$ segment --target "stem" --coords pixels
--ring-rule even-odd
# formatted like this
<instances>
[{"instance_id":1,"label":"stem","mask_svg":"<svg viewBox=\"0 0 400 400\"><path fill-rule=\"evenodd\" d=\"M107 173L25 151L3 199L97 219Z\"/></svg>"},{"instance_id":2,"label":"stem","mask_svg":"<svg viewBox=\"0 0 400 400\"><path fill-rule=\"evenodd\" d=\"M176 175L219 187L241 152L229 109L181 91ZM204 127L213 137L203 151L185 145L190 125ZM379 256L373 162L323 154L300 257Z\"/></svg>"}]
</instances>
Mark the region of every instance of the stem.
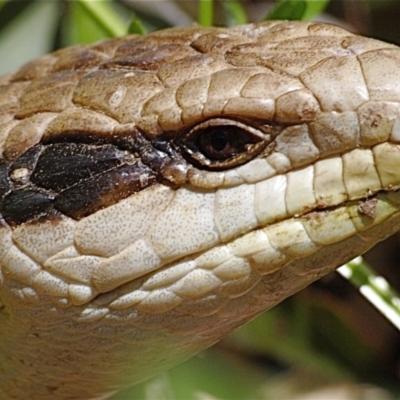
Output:
<instances>
[{"instance_id":1,"label":"stem","mask_svg":"<svg viewBox=\"0 0 400 400\"><path fill-rule=\"evenodd\" d=\"M199 14L198 18L199 20L199 24L203 26L211 26L213 22L213 1L211 0L199 0Z\"/></svg>"},{"instance_id":2,"label":"stem","mask_svg":"<svg viewBox=\"0 0 400 400\"><path fill-rule=\"evenodd\" d=\"M125 35L127 31L127 27L125 25L115 13L111 8L109 1L87 0L77 0L79 3L92 17L111 37L117 37Z\"/></svg>"},{"instance_id":3,"label":"stem","mask_svg":"<svg viewBox=\"0 0 400 400\"><path fill-rule=\"evenodd\" d=\"M390 285L385 278L377 275L375 273L364 261L361 256L357 258L337 269L338 273L358 288L360 293L378 310L400 331L400 300L399 296L396 292Z\"/></svg>"}]
</instances>

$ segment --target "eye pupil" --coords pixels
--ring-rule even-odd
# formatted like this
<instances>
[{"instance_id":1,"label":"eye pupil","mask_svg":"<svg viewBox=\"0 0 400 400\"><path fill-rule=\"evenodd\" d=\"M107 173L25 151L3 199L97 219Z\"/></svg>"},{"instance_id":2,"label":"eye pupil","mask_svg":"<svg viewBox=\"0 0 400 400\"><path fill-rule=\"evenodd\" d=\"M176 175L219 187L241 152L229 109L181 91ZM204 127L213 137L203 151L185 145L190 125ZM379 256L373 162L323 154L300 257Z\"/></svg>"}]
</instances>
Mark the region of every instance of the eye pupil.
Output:
<instances>
[{"instance_id":1,"label":"eye pupil","mask_svg":"<svg viewBox=\"0 0 400 400\"><path fill-rule=\"evenodd\" d=\"M191 131L179 139L177 143L182 151L182 155L190 162L200 168L211 170L223 170L235 167L243 164L248 160L252 159L264 149L267 143L262 136L261 132L252 127L233 120L217 119L206 121L191 129Z\"/></svg>"},{"instance_id":2,"label":"eye pupil","mask_svg":"<svg viewBox=\"0 0 400 400\"><path fill-rule=\"evenodd\" d=\"M222 130L214 131L211 137L211 145L215 151L222 151L227 146L228 142L228 136L226 132Z\"/></svg>"},{"instance_id":3,"label":"eye pupil","mask_svg":"<svg viewBox=\"0 0 400 400\"><path fill-rule=\"evenodd\" d=\"M257 140L244 130L235 126L231 126L208 127L199 133L195 142L195 148L202 154L210 160L219 161L226 160L242 153L246 152L246 145L249 145L257 141Z\"/></svg>"}]
</instances>

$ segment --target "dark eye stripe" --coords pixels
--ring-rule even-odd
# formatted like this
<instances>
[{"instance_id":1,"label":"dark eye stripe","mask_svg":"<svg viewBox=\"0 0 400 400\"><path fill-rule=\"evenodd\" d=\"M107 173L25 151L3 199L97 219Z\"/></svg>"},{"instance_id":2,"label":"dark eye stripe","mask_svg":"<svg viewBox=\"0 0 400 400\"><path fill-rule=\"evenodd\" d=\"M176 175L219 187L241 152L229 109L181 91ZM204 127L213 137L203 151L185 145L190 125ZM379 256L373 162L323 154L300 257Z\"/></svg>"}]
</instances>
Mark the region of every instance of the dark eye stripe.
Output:
<instances>
[{"instance_id":1,"label":"dark eye stripe","mask_svg":"<svg viewBox=\"0 0 400 400\"><path fill-rule=\"evenodd\" d=\"M80 219L98 210L109 206L155 183L157 174L151 168L143 164L140 158L136 158L131 152L122 150L112 144L102 145L75 143L59 143L46 145L37 145L34 150L30 149L13 163L3 163L0 167L0 181L2 189L0 203L0 213L9 225L16 225L45 216L55 215L61 213L75 219Z\"/></svg>"},{"instance_id":2,"label":"dark eye stripe","mask_svg":"<svg viewBox=\"0 0 400 400\"><path fill-rule=\"evenodd\" d=\"M116 146L110 145L104 145L100 146L77 143L59 143L50 145L44 147L31 178L32 183L36 184L41 187L59 192L79 182L90 178L101 173L116 167L127 161L126 152L119 150Z\"/></svg>"}]
</instances>

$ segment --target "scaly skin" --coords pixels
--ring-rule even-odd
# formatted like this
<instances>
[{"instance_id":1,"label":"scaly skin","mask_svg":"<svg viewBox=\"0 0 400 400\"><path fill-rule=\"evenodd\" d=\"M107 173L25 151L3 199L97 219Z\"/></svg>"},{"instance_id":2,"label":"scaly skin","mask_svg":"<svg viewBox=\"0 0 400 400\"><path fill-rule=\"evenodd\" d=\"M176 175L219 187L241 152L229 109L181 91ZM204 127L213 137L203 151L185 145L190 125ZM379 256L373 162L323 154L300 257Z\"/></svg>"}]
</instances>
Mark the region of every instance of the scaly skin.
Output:
<instances>
[{"instance_id":1,"label":"scaly skin","mask_svg":"<svg viewBox=\"0 0 400 400\"><path fill-rule=\"evenodd\" d=\"M354 35L336 27L317 23L270 22L229 29L192 27L167 30L140 37L130 37L62 50L30 63L1 80L0 146L3 157L0 172L2 226L0 230L0 399L97 399L120 388L141 381L209 347L231 331L400 229L400 147L400 48ZM83 153L101 151L109 144L117 158L137 172L117 176L133 178L132 187L103 173L78 177L74 184L66 184L71 174L84 170L81 164L71 169L63 155L79 147ZM30 197L22 199L21 192L31 187L49 198L43 209L31 208ZM34 149L47 164L29 155ZM20 161L27 156L32 164Z\"/></svg>"}]
</instances>

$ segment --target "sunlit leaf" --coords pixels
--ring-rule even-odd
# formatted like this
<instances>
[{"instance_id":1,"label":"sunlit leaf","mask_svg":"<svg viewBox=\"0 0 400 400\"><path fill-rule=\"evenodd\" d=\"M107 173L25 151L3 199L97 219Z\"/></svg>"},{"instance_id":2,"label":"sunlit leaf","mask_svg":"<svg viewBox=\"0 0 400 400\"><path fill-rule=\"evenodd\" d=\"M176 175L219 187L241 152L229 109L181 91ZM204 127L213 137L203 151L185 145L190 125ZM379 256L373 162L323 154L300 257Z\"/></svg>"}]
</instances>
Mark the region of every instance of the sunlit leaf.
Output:
<instances>
[{"instance_id":1,"label":"sunlit leaf","mask_svg":"<svg viewBox=\"0 0 400 400\"><path fill-rule=\"evenodd\" d=\"M302 19L305 20L310 20L324 11L327 6L329 2L329 0L314 0L312 1L308 0L307 2L306 0L307 6L306 11Z\"/></svg>"},{"instance_id":2,"label":"sunlit leaf","mask_svg":"<svg viewBox=\"0 0 400 400\"><path fill-rule=\"evenodd\" d=\"M329 2L329 0L278 0L272 9L267 15L265 20L307 20L312 19L316 15L322 12Z\"/></svg>"},{"instance_id":3,"label":"sunlit leaf","mask_svg":"<svg viewBox=\"0 0 400 400\"><path fill-rule=\"evenodd\" d=\"M129 26L128 31L129 34L137 34L142 35L146 33L146 30L143 25L140 19L135 15L132 20Z\"/></svg>"},{"instance_id":4,"label":"sunlit leaf","mask_svg":"<svg viewBox=\"0 0 400 400\"><path fill-rule=\"evenodd\" d=\"M106 32L107 36L112 37L118 37L123 35L127 33L127 28L118 16L113 10L110 5L111 1L84 0L75 0L88 14L92 19L96 26L97 25L100 30Z\"/></svg>"},{"instance_id":5,"label":"sunlit leaf","mask_svg":"<svg viewBox=\"0 0 400 400\"><path fill-rule=\"evenodd\" d=\"M224 8L226 13L227 25L230 26L239 25L248 23L248 17L246 11L242 5L239 1L233 0L235 1L228 1L223 3Z\"/></svg>"},{"instance_id":6,"label":"sunlit leaf","mask_svg":"<svg viewBox=\"0 0 400 400\"><path fill-rule=\"evenodd\" d=\"M357 258L338 269L338 273L348 280L359 289L360 293L377 309L400 331L400 297L385 278L376 274L374 270L360 257Z\"/></svg>"},{"instance_id":7,"label":"sunlit leaf","mask_svg":"<svg viewBox=\"0 0 400 400\"><path fill-rule=\"evenodd\" d=\"M79 2L72 1L68 5L68 13L66 17L66 20L63 26L63 45L66 46L81 43L92 43L109 36L106 30L103 29L81 5Z\"/></svg>"},{"instance_id":8,"label":"sunlit leaf","mask_svg":"<svg viewBox=\"0 0 400 400\"><path fill-rule=\"evenodd\" d=\"M199 0L199 12L198 21L200 25L205 26L211 26L213 22L213 0Z\"/></svg>"}]
</instances>

